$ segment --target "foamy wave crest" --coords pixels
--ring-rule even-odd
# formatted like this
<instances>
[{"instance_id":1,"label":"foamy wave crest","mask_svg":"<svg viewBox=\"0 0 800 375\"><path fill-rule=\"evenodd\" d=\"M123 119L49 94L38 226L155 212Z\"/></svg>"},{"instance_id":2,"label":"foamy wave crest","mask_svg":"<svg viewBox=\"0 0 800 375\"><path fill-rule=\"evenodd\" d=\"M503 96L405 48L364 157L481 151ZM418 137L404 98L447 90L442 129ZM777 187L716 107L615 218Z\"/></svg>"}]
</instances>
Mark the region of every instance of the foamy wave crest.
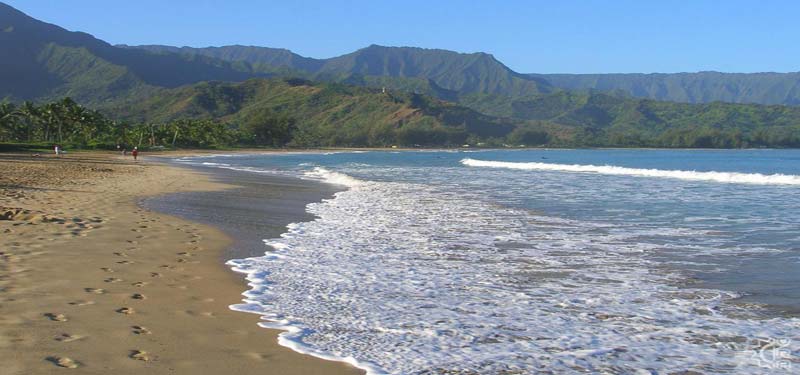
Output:
<instances>
[{"instance_id":1,"label":"foamy wave crest","mask_svg":"<svg viewBox=\"0 0 800 375\"><path fill-rule=\"evenodd\" d=\"M556 171L586 173L594 173L608 175L616 175L663 178L669 178L694 181L709 181L725 183L753 184L764 185L800 185L800 176L794 175L775 174L769 175L754 173L720 172L708 172L630 168L616 166L600 165L557 164L533 162L510 162L479 160L466 158L461 160L462 165L474 167L507 168L506 169Z\"/></svg>"},{"instance_id":2,"label":"foamy wave crest","mask_svg":"<svg viewBox=\"0 0 800 375\"><path fill-rule=\"evenodd\" d=\"M362 181L342 173L334 172L321 167L317 167L312 170L304 173L305 177L317 180L321 180L327 183L352 187L358 186L364 184L364 181Z\"/></svg>"}]
</instances>

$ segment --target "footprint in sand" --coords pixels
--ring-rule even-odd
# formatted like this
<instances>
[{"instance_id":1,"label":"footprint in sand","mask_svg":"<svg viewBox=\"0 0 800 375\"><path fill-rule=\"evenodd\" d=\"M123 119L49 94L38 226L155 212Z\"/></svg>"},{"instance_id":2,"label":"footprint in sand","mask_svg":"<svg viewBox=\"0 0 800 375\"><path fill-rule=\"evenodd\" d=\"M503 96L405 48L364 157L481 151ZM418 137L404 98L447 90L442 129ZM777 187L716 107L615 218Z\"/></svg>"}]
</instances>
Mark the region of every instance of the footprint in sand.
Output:
<instances>
[{"instance_id":1,"label":"footprint in sand","mask_svg":"<svg viewBox=\"0 0 800 375\"><path fill-rule=\"evenodd\" d=\"M141 300L147 299L146 298L143 294L137 293L136 293L131 296L132 299Z\"/></svg>"},{"instance_id":2,"label":"footprint in sand","mask_svg":"<svg viewBox=\"0 0 800 375\"><path fill-rule=\"evenodd\" d=\"M131 327L134 334L141 335L148 335L152 333L150 330L143 326L140 326L136 325Z\"/></svg>"},{"instance_id":3,"label":"footprint in sand","mask_svg":"<svg viewBox=\"0 0 800 375\"><path fill-rule=\"evenodd\" d=\"M151 272L150 275L152 277L161 277L163 276L159 273L155 272Z\"/></svg>"},{"instance_id":4,"label":"footprint in sand","mask_svg":"<svg viewBox=\"0 0 800 375\"><path fill-rule=\"evenodd\" d=\"M149 361L150 359L149 355L146 351L138 350L132 350L130 356L128 356L132 359L143 361Z\"/></svg>"},{"instance_id":5,"label":"footprint in sand","mask_svg":"<svg viewBox=\"0 0 800 375\"><path fill-rule=\"evenodd\" d=\"M137 287L142 287L148 284L149 283L145 282L139 281L140 282L135 282L130 285Z\"/></svg>"},{"instance_id":6,"label":"footprint in sand","mask_svg":"<svg viewBox=\"0 0 800 375\"><path fill-rule=\"evenodd\" d=\"M199 316L211 318L215 318L217 316L212 312L199 312L191 310L186 310L185 313L191 316Z\"/></svg>"},{"instance_id":7,"label":"footprint in sand","mask_svg":"<svg viewBox=\"0 0 800 375\"><path fill-rule=\"evenodd\" d=\"M125 260L116 262L118 264L132 264L136 262Z\"/></svg>"},{"instance_id":8,"label":"footprint in sand","mask_svg":"<svg viewBox=\"0 0 800 375\"><path fill-rule=\"evenodd\" d=\"M127 257L129 256L125 253L121 252L114 252L113 254L117 256L123 257Z\"/></svg>"},{"instance_id":9,"label":"footprint in sand","mask_svg":"<svg viewBox=\"0 0 800 375\"><path fill-rule=\"evenodd\" d=\"M210 303L216 301L212 298L205 298L198 296L193 296L191 300L204 302L206 303Z\"/></svg>"},{"instance_id":10,"label":"footprint in sand","mask_svg":"<svg viewBox=\"0 0 800 375\"><path fill-rule=\"evenodd\" d=\"M66 343L80 340L85 338L85 336L68 334L69 333L64 333L54 338L57 341Z\"/></svg>"},{"instance_id":11,"label":"footprint in sand","mask_svg":"<svg viewBox=\"0 0 800 375\"><path fill-rule=\"evenodd\" d=\"M67 357L48 357L47 360L51 362L60 367L67 368L71 368L71 369L79 367L79 363Z\"/></svg>"},{"instance_id":12,"label":"footprint in sand","mask_svg":"<svg viewBox=\"0 0 800 375\"><path fill-rule=\"evenodd\" d=\"M111 283L115 283L123 281L122 279L116 278L108 278L104 280L104 282Z\"/></svg>"},{"instance_id":13,"label":"footprint in sand","mask_svg":"<svg viewBox=\"0 0 800 375\"><path fill-rule=\"evenodd\" d=\"M63 322L68 320L66 316L64 314L46 313L43 315L52 321L54 321Z\"/></svg>"},{"instance_id":14,"label":"footprint in sand","mask_svg":"<svg viewBox=\"0 0 800 375\"><path fill-rule=\"evenodd\" d=\"M90 301L80 300L78 301L74 301L69 303L70 305L77 306L84 306L96 304L95 303L94 301Z\"/></svg>"},{"instance_id":15,"label":"footprint in sand","mask_svg":"<svg viewBox=\"0 0 800 375\"><path fill-rule=\"evenodd\" d=\"M122 314L129 315L136 313L134 312L136 311L132 308L128 307L123 307L116 310L115 311Z\"/></svg>"},{"instance_id":16,"label":"footprint in sand","mask_svg":"<svg viewBox=\"0 0 800 375\"><path fill-rule=\"evenodd\" d=\"M241 354L244 355L242 356L255 360L265 360L270 358L271 356L267 354L258 353L254 352L246 352Z\"/></svg>"},{"instance_id":17,"label":"footprint in sand","mask_svg":"<svg viewBox=\"0 0 800 375\"><path fill-rule=\"evenodd\" d=\"M106 291L104 289L98 288L84 288L84 289L87 293L100 294L104 294Z\"/></svg>"},{"instance_id":18,"label":"footprint in sand","mask_svg":"<svg viewBox=\"0 0 800 375\"><path fill-rule=\"evenodd\" d=\"M99 268L103 271L109 273L111 273L116 272L111 268L105 267L101 267L103 268Z\"/></svg>"}]
</instances>

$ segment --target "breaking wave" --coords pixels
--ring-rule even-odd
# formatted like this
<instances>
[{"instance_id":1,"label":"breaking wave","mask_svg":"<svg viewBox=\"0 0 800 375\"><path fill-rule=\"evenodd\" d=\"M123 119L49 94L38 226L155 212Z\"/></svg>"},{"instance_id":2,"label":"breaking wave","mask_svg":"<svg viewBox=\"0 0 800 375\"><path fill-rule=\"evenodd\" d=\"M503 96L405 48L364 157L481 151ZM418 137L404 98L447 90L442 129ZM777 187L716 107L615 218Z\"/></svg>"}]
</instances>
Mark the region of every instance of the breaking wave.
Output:
<instances>
[{"instance_id":1,"label":"breaking wave","mask_svg":"<svg viewBox=\"0 0 800 375\"><path fill-rule=\"evenodd\" d=\"M608 175L619 175L645 177L668 178L695 181L709 181L725 183L753 184L764 185L800 185L800 176L794 175L774 174L768 175L756 173L723 172L713 171L706 172L696 171L670 170L630 168L617 166L603 165L557 164L533 162L511 162L479 160L468 158L460 160L463 165L475 167L504 168L508 169L554 171L585 173L594 173Z\"/></svg>"}]
</instances>

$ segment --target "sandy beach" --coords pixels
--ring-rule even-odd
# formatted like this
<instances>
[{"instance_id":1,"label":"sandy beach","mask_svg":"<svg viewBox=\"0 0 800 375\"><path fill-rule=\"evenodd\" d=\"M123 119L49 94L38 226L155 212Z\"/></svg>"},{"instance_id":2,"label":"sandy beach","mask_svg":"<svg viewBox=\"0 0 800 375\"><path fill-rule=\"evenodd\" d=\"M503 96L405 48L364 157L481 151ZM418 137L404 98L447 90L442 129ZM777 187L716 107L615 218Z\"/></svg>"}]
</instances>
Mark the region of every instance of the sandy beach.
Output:
<instances>
[{"instance_id":1,"label":"sandy beach","mask_svg":"<svg viewBox=\"0 0 800 375\"><path fill-rule=\"evenodd\" d=\"M222 262L237 243L219 229L138 206L142 198L177 192L218 191L234 187L216 182L199 172L148 161L121 160L116 154L76 153L64 157L0 154L0 359L0 374L43 374L68 372L92 374L226 374L354 374L362 372L344 364L316 359L277 345L277 332L257 327L257 315L229 311L228 306L238 302L246 286L242 276L231 272ZM286 224L278 216L271 231Z\"/></svg>"}]
</instances>

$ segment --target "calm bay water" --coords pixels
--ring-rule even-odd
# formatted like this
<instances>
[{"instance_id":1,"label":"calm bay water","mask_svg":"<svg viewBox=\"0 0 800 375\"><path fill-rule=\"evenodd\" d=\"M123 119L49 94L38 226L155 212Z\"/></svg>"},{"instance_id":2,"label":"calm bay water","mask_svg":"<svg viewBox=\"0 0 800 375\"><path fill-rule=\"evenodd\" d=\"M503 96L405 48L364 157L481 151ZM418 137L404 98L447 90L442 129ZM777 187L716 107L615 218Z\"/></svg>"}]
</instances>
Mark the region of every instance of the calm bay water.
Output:
<instances>
[{"instance_id":1,"label":"calm bay water","mask_svg":"<svg viewBox=\"0 0 800 375\"><path fill-rule=\"evenodd\" d=\"M292 224L281 238L267 240L266 256L232 261L232 267L247 274L253 286L237 309L264 314L266 326L286 329L281 342L302 352L348 361L375 373L513 373L552 372L663 373L690 369L705 373L792 373L800 343L800 234L800 152L790 150L696 151L623 150L459 151L300 153L183 158L181 162L269 174L284 174L336 183L347 189L331 200L307 206L319 219L313 222ZM775 340L778 353L759 350L767 340Z\"/></svg>"}]
</instances>

